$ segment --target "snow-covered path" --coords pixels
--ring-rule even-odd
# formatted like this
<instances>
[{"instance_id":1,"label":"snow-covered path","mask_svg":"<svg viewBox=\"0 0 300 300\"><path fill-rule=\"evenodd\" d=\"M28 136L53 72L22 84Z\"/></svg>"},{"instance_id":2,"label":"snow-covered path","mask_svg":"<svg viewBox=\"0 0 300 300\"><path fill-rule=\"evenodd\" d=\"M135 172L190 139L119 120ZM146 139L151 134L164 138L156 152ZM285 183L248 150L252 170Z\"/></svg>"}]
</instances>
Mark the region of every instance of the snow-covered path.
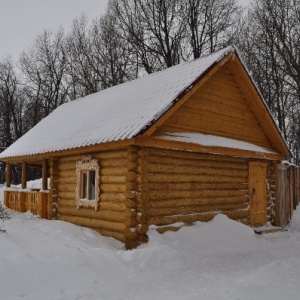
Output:
<instances>
[{"instance_id":1,"label":"snow-covered path","mask_svg":"<svg viewBox=\"0 0 300 300\"><path fill-rule=\"evenodd\" d=\"M295 213L290 231L262 236L258 236L248 227L233 221L222 215L218 215L214 220L208 223L199 223L195 226L183 228L175 233L171 232L161 235L151 230L149 243L132 251L123 250L122 244L112 239L103 237L91 230L58 221L40 220L29 213L21 214L11 212L12 219L1 224L2 228L7 230L7 234L0 234L0 300L22 299L41 300L134 299L211 299L229 300L290 299L299 299L300 289L300 211Z\"/></svg>"}]
</instances>

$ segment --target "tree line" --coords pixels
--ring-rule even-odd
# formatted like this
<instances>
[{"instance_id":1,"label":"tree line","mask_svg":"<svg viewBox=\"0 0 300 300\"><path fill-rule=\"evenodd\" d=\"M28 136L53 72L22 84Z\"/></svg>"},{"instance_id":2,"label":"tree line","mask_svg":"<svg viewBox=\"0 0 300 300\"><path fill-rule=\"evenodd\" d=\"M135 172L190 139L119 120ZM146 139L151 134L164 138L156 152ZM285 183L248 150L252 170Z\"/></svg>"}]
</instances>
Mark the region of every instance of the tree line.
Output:
<instances>
[{"instance_id":1,"label":"tree line","mask_svg":"<svg viewBox=\"0 0 300 300\"><path fill-rule=\"evenodd\" d=\"M148 73L152 73L215 51L229 45L235 44L239 48L254 79L261 91L277 123L293 153L295 162L300 163L300 115L300 4L295 0L253 0L246 12L238 4L238 0L109 0L104 16L90 20L84 15L74 19L71 29L67 32L61 27L58 31L44 30L35 38L31 48L24 51L16 63L9 57L0 58L0 152L6 148L61 104L134 79ZM4 181L3 166L0 166L0 182ZM19 174L15 170L15 182Z\"/></svg>"}]
</instances>

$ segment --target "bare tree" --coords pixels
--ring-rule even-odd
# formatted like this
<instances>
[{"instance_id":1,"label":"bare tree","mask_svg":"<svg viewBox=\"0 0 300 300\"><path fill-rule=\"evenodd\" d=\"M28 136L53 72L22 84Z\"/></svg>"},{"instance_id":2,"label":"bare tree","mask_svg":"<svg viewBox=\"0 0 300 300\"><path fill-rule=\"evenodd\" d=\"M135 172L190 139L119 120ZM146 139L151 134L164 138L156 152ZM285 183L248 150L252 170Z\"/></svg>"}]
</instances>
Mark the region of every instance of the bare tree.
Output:
<instances>
[{"instance_id":1,"label":"bare tree","mask_svg":"<svg viewBox=\"0 0 300 300\"><path fill-rule=\"evenodd\" d=\"M254 8L256 16L262 27L264 34L268 37L283 63L282 65L288 77L285 78L286 84L296 91L296 95L300 100L300 2L296 0L261 0L255 2Z\"/></svg>"},{"instance_id":2,"label":"bare tree","mask_svg":"<svg viewBox=\"0 0 300 300\"><path fill-rule=\"evenodd\" d=\"M11 58L5 58L0 64L0 145L2 149L9 146L16 138L20 136L19 129L19 122L17 108L18 110L18 94L18 80L16 75L14 69L13 63Z\"/></svg>"},{"instance_id":3,"label":"bare tree","mask_svg":"<svg viewBox=\"0 0 300 300\"><path fill-rule=\"evenodd\" d=\"M93 21L90 32L91 40L91 47L90 64L94 72L98 75L101 82L101 87L104 88L111 87L129 80L136 78L138 73L135 59L132 53L132 46L127 41L123 39L119 27L119 23L118 19L112 10L108 10L106 15Z\"/></svg>"},{"instance_id":4,"label":"bare tree","mask_svg":"<svg viewBox=\"0 0 300 300\"><path fill-rule=\"evenodd\" d=\"M170 67L179 63L181 59L181 43L184 32L184 16L182 12L182 5L180 0L112 0L110 3L111 7L115 12L120 21L121 30L124 38L132 45L134 53L137 56L139 64L149 73L162 69Z\"/></svg>"},{"instance_id":5,"label":"bare tree","mask_svg":"<svg viewBox=\"0 0 300 300\"><path fill-rule=\"evenodd\" d=\"M4 150L25 133L27 128L26 120L23 118L24 114L25 106L25 100L22 96L19 79L15 71L13 62L11 58L7 57L0 62L0 153ZM0 182L5 182L5 165L0 162ZM13 181L16 177L17 173L15 167L13 170Z\"/></svg>"},{"instance_id":6,"label":"bare tree","mask_svg":"<svg viewBox=\"0 0 300 300\"><path fill-rule=\"evenodd\" d=\"M29 101L28 107L32 117L32 125L34 125L50 113L50 112L61 104L67 101L68 87L65 80L66 72L66 63L67 59L65 54L64 45L64 33L61 28L56 34L48 30L44 30L42 34L38 35L32 48L22 53L19 62L24 79L23 80L24 88L23 90Z\"/></svg>"},{"instance_id":7,"label":"bare tree","mask_svg":"<svg viewBox=\"0 0 300 300\"><path fill-rule=\"evenodd\" d=\"M114 13L108 10L105 16L94 19L90 26L86 16L84 14L79 18L74 20L72 30L68 37L67 47L68 59L68 73L71 86L71 99L73 99L96 92L103 89L122 83L131 79L136 78L136 65L132 59L132 55L130 50L131 46L126 40L122 39L118 24L118 20Z\"/></svg>"},{"instance_id":8,"label":"bare tree","mask_svg":"<svg viewBox=\"0 0 300 300\"><path fill-rule=\"evenodd\" d=\"M72 100L86 95L99 91L99 81L92 70L88 58L91 54L90 44L91 45L90 39L88 19L84 14L78 18L74 19L71 31L67 36L66 49L68 59L67 64L67 71L69 83L71 88L69 94Z\"/></svg>"},{"instance_id":9,"label":"bare tree","mask_svg":"<svg viewBox=\"0 0 300 300\"><path fill-rule=\"evenodd\" d=\"M186 0L188 1L183 1L184 13L186 17L188 42L189 41L193 54L193 58L199 58L202 54L213 52L227 44L231 34L234 32L239 20L241 9L237 4L237 0Z\"/></svg>"},{"instance_id":10,"label":"bare tree","mask_svg":"<svg viewBox=\"0 0 300 300\"><path fill-rule=\"evenodd\" d=\"M278 125L294 154L294 161L299 163L300 159L299 145L300 128L299 124L300 114L300 92L299 94L300 75L300 2L292 0L282 0L278 1L268 0L255 0L253 4L237 42L247 63L250 67L252 74L269 106L273 115L277 121Z\"/></svg>"}]
</instances>

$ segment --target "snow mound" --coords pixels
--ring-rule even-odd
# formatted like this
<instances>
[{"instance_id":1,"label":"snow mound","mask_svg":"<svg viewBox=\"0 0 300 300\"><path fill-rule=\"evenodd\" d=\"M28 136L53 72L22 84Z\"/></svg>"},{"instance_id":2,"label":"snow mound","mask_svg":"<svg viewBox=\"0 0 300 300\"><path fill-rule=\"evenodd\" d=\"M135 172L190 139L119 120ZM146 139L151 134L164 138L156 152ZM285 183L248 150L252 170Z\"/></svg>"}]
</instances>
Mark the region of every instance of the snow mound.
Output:
<instances>
[{"instance_id":1,"label":"snow mound","mask_svg":"<svg viewBox=\"0 0 300 300\"><path fill-rule=\"evenodd\" d=\"M212 253L224 255L225 252L230 253L234 250L241 251L253 248L259 241L252 229L250 227L230 219L226 216L222 214L218 214L214 219L209 222L198 222L193 226L185 226L176 232L167 232L162 235L158 234L156 231L149 234L149 247L156 244L163 244L183 252L188 252L188 255L196 249L201 252L202 256L206 254L211 255Z\"/></svg>"}]
</instances>

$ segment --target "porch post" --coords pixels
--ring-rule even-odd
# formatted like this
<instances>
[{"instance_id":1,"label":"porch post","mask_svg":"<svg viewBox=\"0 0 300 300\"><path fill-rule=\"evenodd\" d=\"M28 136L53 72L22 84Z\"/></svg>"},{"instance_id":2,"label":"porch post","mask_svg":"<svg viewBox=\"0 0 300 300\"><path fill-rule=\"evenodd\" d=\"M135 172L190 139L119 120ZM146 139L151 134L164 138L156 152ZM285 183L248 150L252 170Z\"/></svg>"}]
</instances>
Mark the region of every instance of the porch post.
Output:
<instances>
[{"instance_id":1,"label":"porch post","mask_svg":"<svg viewBox=\"0 0 300 300\"><path fill-rule=\"evenodd\" d=\"M9 163L7 163L6 166L6 187L9 187L7 188L11 187L12 175L12 165Z\"/></svg>"},{"instance_id":2,"label":"porch post","mask_svg":"<svg viewBox=\"0 0 300 300\"><path fill-rule=\"evenodd\" d=\"M27 163L24 161L23 160L22 167L22 180L21 187L22 189L26 189L27 185Z\"/></svg>"},{"instance_id":3,"label":"porch post","mask_svg":"<svg viewBox=\"0 0 300 300\"><path fill-rule=\"evenodd\" d=\"M46 190L48 189L47 184L47 173L48 163L47 159L44 158L43 160L42 171L42 190Z\"/></svg>"}]
</instances>

